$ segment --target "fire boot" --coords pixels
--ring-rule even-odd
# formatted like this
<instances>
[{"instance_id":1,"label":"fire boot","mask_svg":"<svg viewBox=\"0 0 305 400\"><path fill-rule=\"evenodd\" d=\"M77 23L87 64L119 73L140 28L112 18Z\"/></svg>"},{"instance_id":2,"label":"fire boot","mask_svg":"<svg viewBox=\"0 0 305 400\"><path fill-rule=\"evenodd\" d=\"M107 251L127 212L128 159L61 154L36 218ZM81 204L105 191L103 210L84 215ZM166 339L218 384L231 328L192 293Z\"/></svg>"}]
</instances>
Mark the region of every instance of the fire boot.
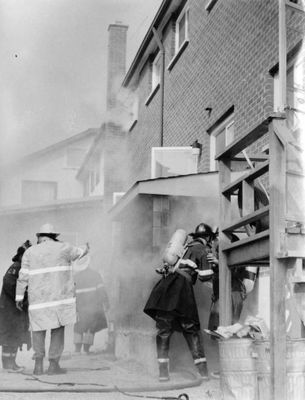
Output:
<instances>
[{"instance_id":1,"label":"fire boot","mask_svg":"<svg viewBox=\"0 0 305 400\"><path fill-rule=\"evenodd\" d=\"M9 369L10 369L10 364L9 366L10 360L10 358L8 356L2 355L2 368L6 370Z\"/></svg>"},{"instance_id":2,"label":"fire boot","mask_svg":"<svg viewBox=\"0 0 305 400\"><path fill-rule=\"evenodd\" d=\"M52 360L52 359L48 361L50 362L49 367L47 373L49 375L55 375L64 374L68 371L64 368L61 368L59 365L59 361L57 360Z\"/></svg>"},{"instance_id":3,"label":"fire boot","mask_svg":"<svg viewBox=\"0 0 305 400\"><path fill-rule=\"evenodd\" d=\"M90 345L88 344L84 344L83 346L84 350L88 355L89 353Z\"/></svg>"},{"instance_id":4,"label":"fire boot","mask_svg":"<svg viewBox=\"0 0 305 400\"><path fill-rule=\"evenodd\" d=\"M195 364L202 378L207 379L208 379L208 372L207 367L206 360L202 343L200 331L195 331L191 332L183 332L184 336L186 340L191 353Z\"/></svg>"},{"instance_id":5,"label":"fire boot","mask_svg":"<svg viewBox=\"0 0 305 400\"><path fill-rule=\"evenodd\" d=\"M159 359L158 358L159 370L159 380L160 382L164 382L169 380L169 361L164 359L163 360Z\"/></svg>"},{"instance_id":6,"label":"fire boot","mask_svg":"<svg viewBox=\"0 0 305 400\"><path fill-rule=\"evenodd\" d=\"M168 381L169 379L169 358L168 358L170 339L171 333L169 330L165 329L161 329L159 328L156 338L157 352L159 368L159 381Z\"/></svg>"},{"instance_id":7,"label":"fire boot","mask_svg":"<svg viewBox=\"0 0 305 400\"><path fill-rule=\"evenodd\" d=\"M76 343L75 346L75 353L80 353L81 351L82 343Z\"/></svg>"},{"instance_id":8,"label":"fire boot","mask_svg":"<svg viewBox=\"0 0 305 400\"><path fill-rule=\"evenodd\" d=\"M16 363L16 353L14 354L9 358L11 359L10 364L11 370L14 372L20 372L24 370L24 367L20 366L19 367Z\"/></svg>"},{"instance_id":9,"label":"fire boot","mask_svg":"<svg viewBox=\"0 0 305 400\"><path fill-rule=\"evenodd\" d=\"M195 364L202 378L207 379L208 379L208 372L207 365L206 361L201 361L197 363L196 362L195 360Z\"/></svg>"},{"instance_id":10,"label":"fire boot","mask_svg":"<svg viewBox=\"0 0 305 400\"><path fill-rule=\"evenodd\" d=\"M36 375L42 375L43 373L43 358L36 358L35 360L35 364L33 374Z\"/></svg>"}]
</instances>

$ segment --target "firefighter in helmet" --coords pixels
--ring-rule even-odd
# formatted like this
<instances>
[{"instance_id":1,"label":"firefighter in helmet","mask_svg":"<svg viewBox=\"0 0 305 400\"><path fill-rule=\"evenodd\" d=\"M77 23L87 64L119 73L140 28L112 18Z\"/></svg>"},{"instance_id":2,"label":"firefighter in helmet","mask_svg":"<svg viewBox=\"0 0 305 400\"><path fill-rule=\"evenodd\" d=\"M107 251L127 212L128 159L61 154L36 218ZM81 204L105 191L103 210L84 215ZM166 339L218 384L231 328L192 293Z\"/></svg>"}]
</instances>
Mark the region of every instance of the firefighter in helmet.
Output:
<instances>
[{"instance_id":1,"label":"firefighter in helmet","mask_svg":"<svg viewBox=\"0 0 305 400\"><path fill-rule=\"evenodd\" d=\"M207 255L212 251L211 244L213 237L213 232L210 226L204 223L200 223L196 228L194 233L189 234L192 238L191 242L187 244L184 254L171 271L163 276L159 282L155 285L144 308L144 312L156 321L157 332L156 341L158 362L159 364L159 381L165 381L169 380L169 348L171 335L175 331L181 331L186 341L196 366L203 379L208 379L208 371L201 333L197 306L194 294L193 285L196 283L197 277L202 281L206 281L212 278L213 272L207 260Z\"/></svg>"}]
</instances>

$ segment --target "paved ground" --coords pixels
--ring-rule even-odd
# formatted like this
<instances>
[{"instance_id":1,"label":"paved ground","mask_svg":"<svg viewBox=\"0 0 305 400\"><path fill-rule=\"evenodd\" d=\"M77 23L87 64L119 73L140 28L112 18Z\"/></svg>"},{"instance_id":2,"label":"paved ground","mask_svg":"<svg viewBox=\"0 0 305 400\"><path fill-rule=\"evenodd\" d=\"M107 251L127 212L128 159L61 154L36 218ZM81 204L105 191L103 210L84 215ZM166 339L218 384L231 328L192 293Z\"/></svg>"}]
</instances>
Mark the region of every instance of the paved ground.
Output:
<instances>
[{"instance_id":1,"label":"paved ground","mask_svg":"<svg viewBox=\"0 0 305 400\"><path fill-rule=\"evenodd\" d=\"M30 400L57 400L104 399L114 400L148 398L153 399L168 399L176 398L183 393L187 394L190 400L221 399L218 380L211 379L204 383L194 371L184 371L171 373L171 379L169 383L159 383L158 377L147 374L140 365L133 361L116 360L111 356L101 352L78 355L71 353L66 353L60 365L68 369L67 374L58 376L49 376L45 374L38 377L32 376L33 362L27 352L18 353L18 363L25 366L23 373L12 373L0 371L0 400L15 400L19 399ZM181 397L181 400L187 400L187 397Z\"/></svg>"}]
</instances>

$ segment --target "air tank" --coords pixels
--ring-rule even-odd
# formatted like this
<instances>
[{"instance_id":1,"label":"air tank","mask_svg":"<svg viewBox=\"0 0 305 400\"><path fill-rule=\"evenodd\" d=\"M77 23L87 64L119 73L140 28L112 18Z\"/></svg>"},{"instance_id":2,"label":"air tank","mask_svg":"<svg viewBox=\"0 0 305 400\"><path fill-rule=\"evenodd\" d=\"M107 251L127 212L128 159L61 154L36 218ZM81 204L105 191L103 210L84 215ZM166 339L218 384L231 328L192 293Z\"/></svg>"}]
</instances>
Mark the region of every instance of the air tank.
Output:
<instances>
[{"instance_id":1,"label":"air tank","mask_svg":"<svg viewBox=\"0 0 305 400\"><path fill-rule=\"evenodd\" d=\"M187 236L188 236L185 230L181 229L177 229L172 236L165 249L163 254L162 261L167 264L172 266L175 265L178 260L178 259L182 257L185 250L185 245L187 241Z\"/></svg>"}]
</instances>

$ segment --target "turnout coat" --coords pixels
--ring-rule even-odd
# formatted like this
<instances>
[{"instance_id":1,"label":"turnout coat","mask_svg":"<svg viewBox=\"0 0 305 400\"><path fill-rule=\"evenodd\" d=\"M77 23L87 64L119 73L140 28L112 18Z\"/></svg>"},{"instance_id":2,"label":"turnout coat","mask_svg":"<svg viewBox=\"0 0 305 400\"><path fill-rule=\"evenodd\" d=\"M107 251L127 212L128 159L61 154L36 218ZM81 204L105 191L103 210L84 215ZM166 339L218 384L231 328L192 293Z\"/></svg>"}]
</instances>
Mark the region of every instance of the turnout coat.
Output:
<instances>
[{"instance_id":1,"label":"turnout coat","mask_svg":"<svg viewBox=\"0 0 305 400\"><path fill-rule=\"evenodd\" d=\"M29 325L27 301L27 296L25 296L25 300L23 304L23 311L19 311L16 307L15 301L16 283L21 266L21 261L15 261L8 269L3 278L3 283L0 298L0 345L13 347L17 348L22 346L22 344L27 344L28 351L31 346L31 341L29 329Z\"/></svg>"},{"instance_id":2,"label":"turnout coat","mask_svg":"<svg viewBox=\"0 0 305 400\"><path fill-rule=\"evenodd\" d=\"M30 325L30 330L37 331L57 328L69 324L75 323L76 319L76 304L74 282L72 267L72 262L84 254L84 250L59 241L48 240L31 247L24 253L16 289L16 301L22 300L27 286L28 286L29 317Z\"/></svg>"},{"instance_id":3,"label":"turnout coat","mask_svg":"<svg viewBox=\"0 0 305 400\"><path fill-rule=\"evenodd\" d=\"M88 267L88 268L80 272L75 275L76 295L77 323L74 326L74 331L78 333L82 334L88 331L93 334L103 329L107 328L107 323L104 308L108 309L108 297L106 293L101 275L96 271Z\"/></svg>"},{"instance_id":4,"label":"turnout coat","mask_svg":"<svg viewBox=\"0 0 305 400\"><path fill-rule=\"evenodd\" d=\"M156 318L157 314L170 314L176 317L182 318L190 321L200 328L199 317L193 287L196 282L198 273L197 271L201 271L199 278L202 282L210 279L213 274L206 257L209 251L211 251L210 246L206 243L204 239L198 238L189 243L185 254L182 259L178 261L179 265L176 272L163 276L157 283L152 290L144 309L144 312L154 319Z\"/></svg>"}]
</instances>

